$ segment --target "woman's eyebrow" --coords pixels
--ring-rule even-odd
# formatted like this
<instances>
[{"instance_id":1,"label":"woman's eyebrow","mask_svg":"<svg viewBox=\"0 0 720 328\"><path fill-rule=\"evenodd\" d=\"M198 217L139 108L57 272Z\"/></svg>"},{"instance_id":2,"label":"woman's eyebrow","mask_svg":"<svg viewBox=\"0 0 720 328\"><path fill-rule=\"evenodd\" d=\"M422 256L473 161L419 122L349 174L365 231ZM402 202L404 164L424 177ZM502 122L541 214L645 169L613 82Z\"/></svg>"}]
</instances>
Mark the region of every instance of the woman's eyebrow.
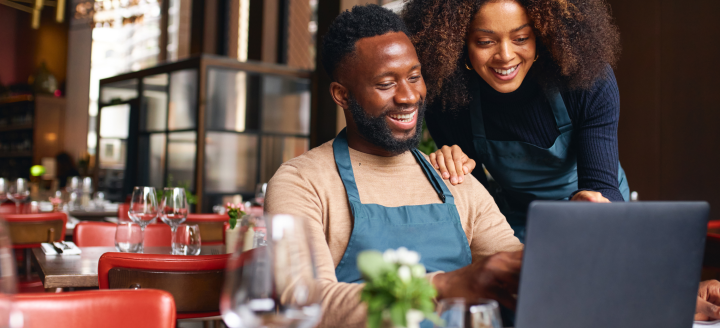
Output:
<instances>
[{"instance_id":1,"label":"woman's eyebrow","mask_svg":"<svg viewBox=\"0 0 720 328\"><path fill-rule=\"evenodd\" d=\"M529 26L529 24L525 24L521 26L513 29L509 32L512 33L513 33L521 30ZM494 31L480 28L476 28L475 31L485 32L486 33L495 34L495 32Z\"/></svg>"}]
</instances>

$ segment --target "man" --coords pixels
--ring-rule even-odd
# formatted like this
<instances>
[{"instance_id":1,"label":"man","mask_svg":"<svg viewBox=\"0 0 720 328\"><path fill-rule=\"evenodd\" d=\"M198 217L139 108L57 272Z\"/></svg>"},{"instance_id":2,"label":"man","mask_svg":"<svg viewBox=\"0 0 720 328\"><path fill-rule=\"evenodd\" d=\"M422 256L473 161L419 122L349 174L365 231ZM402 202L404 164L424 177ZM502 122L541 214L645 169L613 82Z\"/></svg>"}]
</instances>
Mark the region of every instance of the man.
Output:
<instances>
[{"instance_id":1,"label":"man","mask_svg":"<svg viewBox=\"0 0 720 328\"><path fill-rule=\"evenodd\" d=\"M367 249L383 250L403 246L419 252L429 273L427 277L438 290L438 298L463 297L468 299L491 298L510 308L514 308L520 269L522 246L484 187L471 175L466 183L454 186L441 179L423 155L415 150L420 138L426 92L418 59L403 22L394 13L375 5L354 7L352 11L342 13L333 23L323 41L323 66L333 80L330 92L335 102L344 109L347 127L337 138L283 164L270 181L266 197L266 210L271 213L285 213L308 219L310 241L316 253L319 280L323 290L323 327L365 326L366 307L360 303L360 276L355 266L358 253ZM706 301L720 299L719 284L715 281L701 286L698 299L699 319L718 318L718 307Z\"/></svg>"},{"instance_id":2,"label":"man","mask_svg":"<svg viewBox=\"0 0 720 328\"><path fill-rule=\"evenodd\" d=\"M517 285L522 247L489 194L479 182L470 176L471 181L455 186L445 184L423 155L413 151L419 142L426 92L420 65L404 24L397 15L378 6L365 6L341 14L334 22L324 40L323 65L334 81L330 91L335 102L344 109L348 129L338 138L283 164L270 182L266 199L267 212L286 213L309 219L311 241L316 252L318 271L324 294L324 314L322 326L364 326L366 309L360 303L361 284L354 283L361 279L355 266L357 253L368 248L382 250L404 246L421 253L423 263L432 273L427 276L438 289L439 297L493 298L512 308Z\"/></svg>"}]
</instances>

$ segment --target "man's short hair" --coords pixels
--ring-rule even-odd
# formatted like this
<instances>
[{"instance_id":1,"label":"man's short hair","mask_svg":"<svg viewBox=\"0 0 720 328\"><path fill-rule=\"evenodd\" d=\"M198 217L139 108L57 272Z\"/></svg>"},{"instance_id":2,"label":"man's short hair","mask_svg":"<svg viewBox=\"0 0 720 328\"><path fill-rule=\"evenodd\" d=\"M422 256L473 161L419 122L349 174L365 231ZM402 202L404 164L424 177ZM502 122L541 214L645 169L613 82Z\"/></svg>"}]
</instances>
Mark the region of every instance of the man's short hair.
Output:
<instances>
[{"instance_id":1,"label":"man's short hair","mask_svg":"<svg viewBox=\"0 0 720 328\"><path fill-rule=\"evenodd\" d=\"M346 11L340 14L332 23L327 33L323 38L322 51L322 63L327 73L333 80L337 80L336 70L343 59L354 53L356 42L363 38L371 37L381 35L392 32L403 32L409 36L410 34L401 18L396 14L389 10L380 6L371 4L363 6L354 6L351 11Z\"/></svg>"}]
</instances>

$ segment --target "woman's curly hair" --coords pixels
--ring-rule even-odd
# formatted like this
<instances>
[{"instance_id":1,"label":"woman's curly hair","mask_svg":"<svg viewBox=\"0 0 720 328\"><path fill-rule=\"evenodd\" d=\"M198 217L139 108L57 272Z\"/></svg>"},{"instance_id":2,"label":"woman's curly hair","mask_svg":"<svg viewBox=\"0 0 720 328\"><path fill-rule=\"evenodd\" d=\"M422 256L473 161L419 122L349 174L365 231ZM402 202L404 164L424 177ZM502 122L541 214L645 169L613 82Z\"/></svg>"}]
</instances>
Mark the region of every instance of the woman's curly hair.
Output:
<instances>
[{"instance_id":1,"label":"woman's curly hair","mask_svg":"<svg viewBox=\"0 0 720 328\"><path fill-rule=\"evenodd\" d=\"M411 34L411 38L416 48L428 89L428 101L437 105L444 110L456 110L468 104L469 98L467 87L469 79L476 72L465 69L467 50L465 43L468 27L474 16L486 2L515 1L526 9L537 40L538 59L533 65L532 74L527 78L535 78L544 88L565 88L574 89L589 88L609 65L614 66L620 53L619 33L611 18L609 7L604 0L409 0L401 14Z\"/></svg>"}]
</instances>

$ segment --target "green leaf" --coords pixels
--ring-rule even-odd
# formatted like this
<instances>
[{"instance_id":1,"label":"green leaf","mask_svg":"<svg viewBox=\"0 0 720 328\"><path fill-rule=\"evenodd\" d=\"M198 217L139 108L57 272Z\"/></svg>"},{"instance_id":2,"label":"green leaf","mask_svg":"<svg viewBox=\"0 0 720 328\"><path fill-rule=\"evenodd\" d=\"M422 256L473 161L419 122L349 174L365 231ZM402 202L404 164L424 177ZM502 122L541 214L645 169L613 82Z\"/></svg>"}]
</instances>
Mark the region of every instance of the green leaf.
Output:
<instances>
[{"instance_id":1,"label":"green leaf","mask_svg":"<svg viewBox=\"0 0 720 328\"><path fill-rule=\"evenodd\" d=\"M229 213L228 214L230 218L229 220L230 228L233 229L235 228L237 221L237 214L233 214Z\"/></svg>"},{"instance_id":2,"label":"green leaf","mask_svg":"<svg viewBox=\"0 0 720 328\"><path fill-rule=\"evenodd\" d=\"M368 313L367 320L367 327L370 328L380 328L382 324L382 312L376 312L372 313Z\"/></svg>"},{"instance_id":3,"label":"green leaf","mask_svg":"<svg viewBox=\"0 0 720 328\"><path fill-rule=\"evenodd\" d=\"M409 307L407 304L400 302L393 305L390 309L390 313L392 322L397 326L404 327L407 325L406 320L406 314Z\"/></svg>"},{"instance_id":4,"label":"green leaf","mask_svg":"<svg viewBox=\"0 0 720 328\"><path fill-rule=\"evenodd\" d=\"M377 251L364 251L359 254L357 261L357 266L359 270L367 280L375 280L379 279L382 275L394 269L393 265L385 262L381 253Z\"/></svg>"}]
</instances>

